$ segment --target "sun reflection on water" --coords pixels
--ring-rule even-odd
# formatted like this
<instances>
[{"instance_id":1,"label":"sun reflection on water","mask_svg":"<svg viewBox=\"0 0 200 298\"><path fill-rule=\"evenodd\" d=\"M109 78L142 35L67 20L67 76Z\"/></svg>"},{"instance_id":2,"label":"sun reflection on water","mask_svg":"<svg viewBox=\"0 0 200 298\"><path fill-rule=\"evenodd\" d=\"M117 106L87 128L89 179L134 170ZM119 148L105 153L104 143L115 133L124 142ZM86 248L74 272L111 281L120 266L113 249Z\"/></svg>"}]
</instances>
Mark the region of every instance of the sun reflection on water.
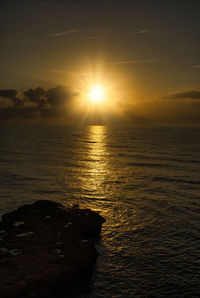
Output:
<instances>
[{"instance_id":1,"label":"sun reflection on water","mask_svg":"<svg viewBox=\"0 0 200 298\"><path fill-rule=\"evenodd\" d=\"M101 196L102 190L102 185L104 181L104 178L107 172L107 161L106 154L107 156L106 147L106 127L104 126L90 126L89 129L88 155L89 157L89 169L86 181L85 182L84 188L88 190L91 195L100 196Z\"/></svg>"}]
</instances>

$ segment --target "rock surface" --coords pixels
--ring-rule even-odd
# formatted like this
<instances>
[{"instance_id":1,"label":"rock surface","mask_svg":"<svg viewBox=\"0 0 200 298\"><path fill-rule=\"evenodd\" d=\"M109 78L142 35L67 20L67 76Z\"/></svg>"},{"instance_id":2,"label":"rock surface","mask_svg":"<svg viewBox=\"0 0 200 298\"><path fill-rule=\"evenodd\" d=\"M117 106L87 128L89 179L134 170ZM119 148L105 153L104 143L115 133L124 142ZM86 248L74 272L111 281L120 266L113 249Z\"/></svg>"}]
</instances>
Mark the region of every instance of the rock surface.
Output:
<instances>
[{"instance_id":1,"label":"rock surface","mask_svg":"<svg viewBox=\"0 0 200 298\"><path fill-rule=\"evenodd\" d=\"M88 290L93 267L97 254L95 247L95 240L100 234L102 223L106 220L97 213L88 209L70 208L64 208L62 205L52 201L38 201L31 205L24 205L13 212L2 216L2 222L0 222L0 294L1 298L49 297L78 297L80 292Z\"/></svg>"}]
</instances>

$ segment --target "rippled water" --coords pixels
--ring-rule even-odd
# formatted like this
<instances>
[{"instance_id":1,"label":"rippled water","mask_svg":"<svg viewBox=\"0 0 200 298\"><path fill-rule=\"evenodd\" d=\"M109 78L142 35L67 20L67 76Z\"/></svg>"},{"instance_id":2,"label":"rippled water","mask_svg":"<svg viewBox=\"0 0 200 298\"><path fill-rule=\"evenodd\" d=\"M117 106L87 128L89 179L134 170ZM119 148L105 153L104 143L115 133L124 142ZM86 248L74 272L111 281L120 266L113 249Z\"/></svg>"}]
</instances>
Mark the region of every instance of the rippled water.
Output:
<instances>
[{"instance_id":1,"label":"rippled water","mask_svg":"<svg viewBox=\"0 0 200 298\"><path fill-rule=\"evenodd\" d=\"M0 214L7 212L24 203L31 202L37 199L52 199L60 201L65 204L72 204L76 203L99 211L107 219L102 231L102 242L97 246L101 253L98 259L91 298L98 297L198 297L200 293L200 260L199 256L200 246L200 170L200 128L115 128L100 126L92 126L80 128L52 127L23 127L1 126L0 131Z\"/></svg>"}]
</instances>

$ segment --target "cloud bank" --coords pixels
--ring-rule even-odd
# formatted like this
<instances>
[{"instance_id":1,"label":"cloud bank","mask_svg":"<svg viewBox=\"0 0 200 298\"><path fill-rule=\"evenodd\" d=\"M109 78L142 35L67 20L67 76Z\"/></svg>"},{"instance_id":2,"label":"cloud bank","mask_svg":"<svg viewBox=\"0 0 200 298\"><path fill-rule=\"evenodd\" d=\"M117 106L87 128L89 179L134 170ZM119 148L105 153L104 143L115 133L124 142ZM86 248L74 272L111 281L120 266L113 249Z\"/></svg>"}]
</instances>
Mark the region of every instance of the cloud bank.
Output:
<instances>
[{"instance_id":1,"label":"cloud bank","mask_svg":"<svg viewBox=\"0 0 200 298\"><path fill-rule=\"evenodd\" d=\"M18 91L14 89L4 89L0 90L0 97L5 98L7 98L11 100L13 104L13 105L18 107L23 105L23 99L20 98L16 95L18 95Z\"/></svg>"},{"instance_id":2,"label":"cloud bank","mask_svg":"<svg viewBox=\"0 0 200 298\"><path fill-rule=\"evenodd\" d=\"M91 111L90 106L85 105L81 109L80 99L77 94L72 88L64 86L57 86L53 88L46 89L40 86L35 88L30 88L21 93L14 89L0 89L0 123L16 123L14 122L32 123L69 124L127 124L143 126L166 125L189 125L200 126L200 88L196 88L167 95L155 100L137 101L134 99L123 100L117 105L115 110L108 108L99 113L98 108L87 114L87 108Z\"/></svg>"},{"instance_id":3,"label":"cloud bank","mask_svg":"<svg viewBox=\"0 0 200 298\"><path fill-rule=\"evenodd\" d=\"M199 100L200 98L200 88L196 89L190 90L188 90L181 92L180 92L173 94L170 95L165 97L165 99L194 99Z\"/></svg>"},{"instance_id":4,"label":"cloud bank","mask_svg":"<svg viewBox=\"0 0 200 298\"><path fill-rule=\"evenodd\" d=\"M0 122L5 121L25 119L58 118L63 117L69 112L71 104L76 95L77 95L71 88L63 86L56 86L58 87L47 89L42 88L44 87L38 87L34 89L29 89L20 94L17 90L13 89L0 89Z\"/></svg>"}]
</instances>

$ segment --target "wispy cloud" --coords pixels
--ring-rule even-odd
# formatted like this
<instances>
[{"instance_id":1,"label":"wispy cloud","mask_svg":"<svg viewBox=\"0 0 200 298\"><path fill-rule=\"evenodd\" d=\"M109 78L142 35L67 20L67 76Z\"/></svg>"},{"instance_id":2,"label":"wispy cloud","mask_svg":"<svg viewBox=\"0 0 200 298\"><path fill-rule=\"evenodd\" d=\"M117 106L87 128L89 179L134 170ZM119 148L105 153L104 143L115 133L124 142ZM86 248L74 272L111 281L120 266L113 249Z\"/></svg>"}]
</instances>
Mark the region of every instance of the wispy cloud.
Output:
<instances>
[{"instance_id":1,"label":"wispy cloud","mask_svg":"<svg viewBox=\"0 0 200 298\"><path fill-rule=\"evenodd\" d=\"M71 34L76 33L77 33L81 30L77 29L73 29L69 30L61 32L53 33L46 35L48 37L58 37Z\"/></svg>"},{"instance_id":2,"label":"wispy cloud","mask_svg":"<svg viewBox=\"0 0 200 298\"><path fill-rule=\"evenodd\" d=\"M180 92L166 96L165 95L164 99L196 99L200 100L200 88L195 88L197 89L188 90L181 92Z\"/></svg>"},{"instance_id":3,"label":"wispy cloud","mask_svg":"<svg viewBox=\"0 0 200 298\"><path fill-rule=\"evenodd\" d=\"M61 69L51 69L48 71L54 73L59 74L63 74L73 77L80 76L78 77L83 76L94 76L95 73L95 77L97 75L103 75L102 72L82 72L68 71Z\"/></svg>"},{"instance_id":4,"label":"wispy cloud","mask_svg":"<svg viewBox=\"0 0 200 298\"><path fill-rule=\"evenodd\" d=\"M146 59L142 60L132 60L118 61L106 63L109 64L115 65L130 64L139 64L150 63L154 63L158 61L157 59Z\"/></svg>"},{"instance_id":5,"label":"wispy cloud","mask_svg":"<svg viewBox=\"0 0 200 298\"><path fill-rule=\"evenodd\" d=\"M140 34L145 34L149 32L146 30L142 30L133 32L131 33L135 35Z\"/></svg>"},{"instance_id":6,"label":"wispy cloud","mask_svg":"<svg viewBox=\"0 0 200 298\"><path fill-rule=\"evenodd\" d=\"M195 65L193 66L195 70L196 69L200 69L200 64Z\"/></svg>"},{"instance_id":7,"label":"wispy cloud","mask_svg":"<svg viewBox=\"0 0 200 298\"><path fill-rule=\"evenodd\" d=\"M70 71L62 69L49 69L48 71L53 73L60 74L65 74L71 76L94 76L94 74L97 75L102 75L102 72L82 72ZM147 59L143 60L128 60L122 61L108 62L104 64L106 65L118 65L135 64L153 63L155 63L159 60L157 59Z\"/></svg>"}]
</instances>

